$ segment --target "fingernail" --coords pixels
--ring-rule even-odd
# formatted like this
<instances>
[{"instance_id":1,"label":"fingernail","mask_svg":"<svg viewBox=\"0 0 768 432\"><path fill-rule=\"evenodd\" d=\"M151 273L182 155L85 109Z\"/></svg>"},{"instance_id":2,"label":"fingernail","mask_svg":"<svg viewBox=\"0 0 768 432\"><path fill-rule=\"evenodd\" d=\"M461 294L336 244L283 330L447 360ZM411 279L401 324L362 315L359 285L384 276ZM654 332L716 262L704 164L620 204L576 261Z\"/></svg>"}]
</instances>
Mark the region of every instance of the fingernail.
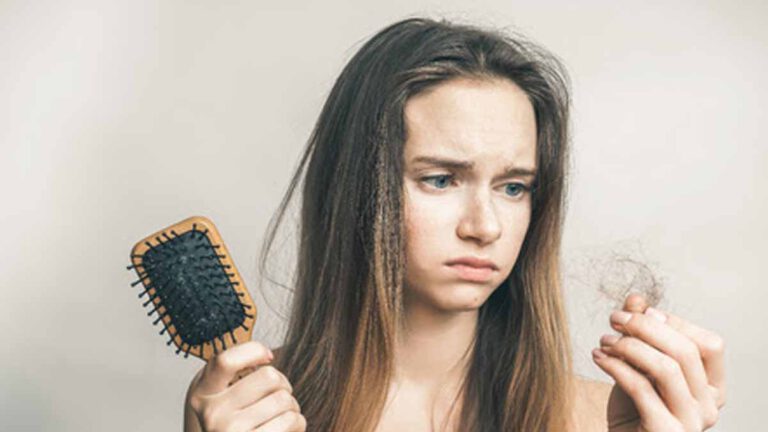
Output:
<instances>
[{"instance_id":1,"label":"fingernail","mask_svg":"<svg viewBox=\"0 0 768 432\"><path fill-rule=\"evenodd\" d=\"M595 357L599 359L602 359L607 357L607 354L602 351L601 349L597 348L592 350L592 352Z\"/></svg>"},{"instance_id":2,"label":"fingernail","mask_svg":"<svg viewBox=\"0 0 768 432\"><path fill-rule=\"evenodd\" d=\"M656 319L661 322L666 322L667 318L665 314L658 310L652 307L648 307L645 312L645 314L650 316Z\"/></svg>"},{"instance_id":3,"label":"fingernail","mask_svg":"<svg viewBox=\"0 0 768 432\"><path fill-rule=\"evenodd\" d=\"M606 334L601 337L600 341L601 345L605 345L610 346L616 343L620 338L619 336Z\"/></svg>"},{"instance_id":4,"label":"fingernail","mask_svg":"<svg viewBox=\"0 0 768 432\"><path fill-rule=\"evenodd\" d=\"M632 314L621 310L617 310L612 313L610 317L610 321L617 324L624 325L632 318Z\"/></svg>"}]
</instances>

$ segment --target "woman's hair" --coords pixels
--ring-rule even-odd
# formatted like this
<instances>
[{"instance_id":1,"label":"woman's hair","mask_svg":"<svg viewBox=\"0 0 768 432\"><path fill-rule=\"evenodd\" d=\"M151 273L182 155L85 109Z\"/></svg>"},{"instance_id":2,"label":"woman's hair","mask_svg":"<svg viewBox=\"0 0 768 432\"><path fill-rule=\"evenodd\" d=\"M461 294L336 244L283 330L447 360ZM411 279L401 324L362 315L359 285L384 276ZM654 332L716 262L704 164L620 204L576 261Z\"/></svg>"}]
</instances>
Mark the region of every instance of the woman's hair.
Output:
<instances>
[{"instance_id":1,"label":"woman's hair","mask_svg":"<svg viewBox=\"0 0 768 432\"><path fill-rule=\"evenodd\" d=\"M531 222L513 271L479 309L478 325L459 407L462 431L564 431L570 415L572 368L570 339L561 292L559 256L565 200L568 131L569 85L565 70L553 55L519 35L427 18L409 18L388 26L369 39L343 69L326 100L283 201L269 226L259 263L262 275L277 229L305 168L300 215L300 233L293 303L285 341L276 365L290 379L311 431L371 431L377 424L383 410L393 370L394 337L403 316L404 247L403 194L404 106L410 97L452 79L511 80L526 93L534 109L537 128L537 187L533 193Z\"/></svg>"}]
</instances>

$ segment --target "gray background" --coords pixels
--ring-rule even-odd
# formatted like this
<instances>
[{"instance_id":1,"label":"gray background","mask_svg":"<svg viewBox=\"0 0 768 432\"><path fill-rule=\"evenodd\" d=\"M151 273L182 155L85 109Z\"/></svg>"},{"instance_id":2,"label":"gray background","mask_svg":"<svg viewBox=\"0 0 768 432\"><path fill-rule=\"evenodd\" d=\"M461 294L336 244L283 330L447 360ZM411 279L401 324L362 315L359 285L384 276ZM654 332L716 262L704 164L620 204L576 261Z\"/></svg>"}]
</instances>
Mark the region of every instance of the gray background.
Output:
<instances>
[{"instance_id":1,"label":"gray background","mask_svg":"<svg viewBox=\"0 0 768 432\"><path fill-rule=\"evenodd\" d=\"M0 260L0 429L6 431L164 431L181 429L183 399L189 380L203 362L177 357L142 309L127 266L130 247L143 236L193 214L206 214L217 224L257 302L260 314L254 339L278 346L284 329L278 315L285 305L285 292L270 284L258 291L256 259L265 228L336 76L359 46L383 26L405 17L421 14L518 29L557 53L565 62L573 79L574 172L563 255L567 265L566 289L578 373L607 381L611 379L591 363L590 351L606 331L612 301L597 289L612 251L622 251L649 264L665 286L662 307L726 337L729 397L716 431L761 431L767 381L764 369L768 355L762 309L768 299L763 279L768 152L764 140L768 39L766 2L686 1L671 2L557 1L445 1L341 2L175 1L0 1L0 220L4 228ZM284 250L289 261L292 247L287 232Z\"/></svg>"}]
</instances>

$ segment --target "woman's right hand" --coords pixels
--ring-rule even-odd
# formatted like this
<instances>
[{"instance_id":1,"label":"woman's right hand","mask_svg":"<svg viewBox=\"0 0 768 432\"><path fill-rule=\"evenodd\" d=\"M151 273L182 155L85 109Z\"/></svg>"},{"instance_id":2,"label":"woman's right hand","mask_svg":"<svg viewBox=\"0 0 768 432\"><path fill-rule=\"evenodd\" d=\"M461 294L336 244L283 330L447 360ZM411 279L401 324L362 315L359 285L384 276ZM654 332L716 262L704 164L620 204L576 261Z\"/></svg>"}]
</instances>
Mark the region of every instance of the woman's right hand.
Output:
<instances>
[{"instance_id":1,"label":"woman's right hand","mask_svg":"<svg viewBox=\"0 0 768 432\"><path fill-rule=\"evenodd\" d=\"M208 361L193 379L188 390L186 400L186 411L192 411L197 419L200 429L196 429L191 423L190 415L186 416L185 431L228 432L250 431L263 432L303 432L306 428L306 419L301 415L299 405L292 394L292 386L284 375L270 364L273 355L268 348L259 342L249 341L229 348ZM256 370L241 379L237 380L238 372L248 367Z\"/></svg>"}]
</instances>

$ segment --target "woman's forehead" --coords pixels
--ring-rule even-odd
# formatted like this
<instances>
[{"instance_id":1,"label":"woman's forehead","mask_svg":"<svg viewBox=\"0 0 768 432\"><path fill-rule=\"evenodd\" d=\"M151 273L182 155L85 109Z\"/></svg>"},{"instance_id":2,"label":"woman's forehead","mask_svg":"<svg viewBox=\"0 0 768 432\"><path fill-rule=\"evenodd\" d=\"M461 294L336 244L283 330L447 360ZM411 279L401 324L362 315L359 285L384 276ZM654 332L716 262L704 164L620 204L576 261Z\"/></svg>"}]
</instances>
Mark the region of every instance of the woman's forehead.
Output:
<instances>
[{"instance_id":1,"label":"woman's forehead","mask_svg":"<svg viewBox=\"0 0 768 432\"><path fill-rule=\"evenodd\" d=\"M456 82L450 81L436 87L427 94L419 95L408 101L405 108L406 136L405 150L406 162L425 156L441 157L462 160L497 161L504 165L512 164L533 167L535 160L536 126L534 112L526 94L513 83L501 81L487 82Z\"/></svg>"}]
</instances>

